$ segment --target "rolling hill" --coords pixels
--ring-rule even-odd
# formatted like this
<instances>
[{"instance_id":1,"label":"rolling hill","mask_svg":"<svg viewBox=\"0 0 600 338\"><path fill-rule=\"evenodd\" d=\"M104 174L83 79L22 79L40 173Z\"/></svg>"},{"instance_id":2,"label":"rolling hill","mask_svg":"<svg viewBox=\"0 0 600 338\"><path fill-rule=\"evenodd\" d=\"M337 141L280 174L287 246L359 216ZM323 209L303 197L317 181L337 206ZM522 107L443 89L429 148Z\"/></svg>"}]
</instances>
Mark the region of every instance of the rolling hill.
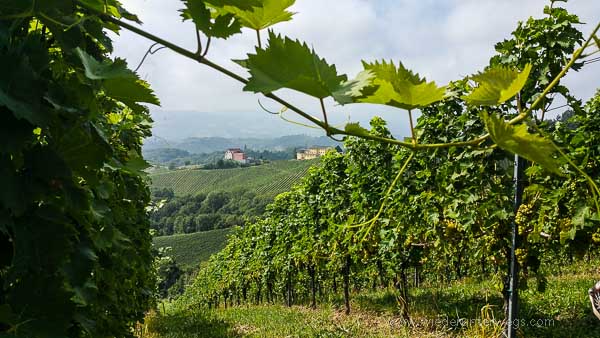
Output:
<instances>
[{"instance_id":1,"label":"rolling hill","mask_svg":"<svg viewBox=\"0 0 600 338\"><path fill-rule=\"evenodd\" d=\"M253 191L264 196L275 196L280 193L287 191L306 174L310 166L318 164L320 160L301 161L292 160L288 161L276 161L271 163L253 167L215 170L183 169L154 174L150 176L153 188L168 188L173 189L174 193L179 196L202 193L209 193L213 191L234 191L242 189Z\"/></svg>"},{"instance_id":2,"label":"rolling hill","mask_svg":"<svg viewBox=\"0 0 600 338\"><path fill-rule=\"evenodd\" d=\"M324 136L317 137L306 135L289 135L275 138L263 138L237 137L233 138L217 137L190 137L178 141L155 137L148 138L145 142L143 148L145 152L159 149L172 148L192 154L204 154L218 151L221 152L228 148L241 148L246 147L252 150L284 150L288 148L308 147L317 145L322 146L330 146L334 147L342 144Z\"/></svg>"},{"instance_id":3,"label":"rolling hill","mask_svg":"<svg viewBox=\"0 0 600 338\"><path fill-rule=\"evenodd\" d=\"M156 248L165 247L172 247L171 255L175 260L179 266L185 270L196 267L202 262L208 260L211 255L221 250L226 245L227 236L232 230L231 228L186 234L180 234L169 236L162 236L153 238L153 243Z\"/></svg>"}]
</instances>

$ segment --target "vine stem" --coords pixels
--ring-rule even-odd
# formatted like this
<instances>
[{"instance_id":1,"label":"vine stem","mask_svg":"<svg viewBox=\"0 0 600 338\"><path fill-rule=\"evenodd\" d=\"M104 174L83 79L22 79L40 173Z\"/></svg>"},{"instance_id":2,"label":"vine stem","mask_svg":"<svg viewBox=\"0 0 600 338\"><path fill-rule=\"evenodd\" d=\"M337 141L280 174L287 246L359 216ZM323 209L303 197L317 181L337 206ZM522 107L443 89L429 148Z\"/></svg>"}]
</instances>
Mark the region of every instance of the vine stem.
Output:
<instances>
[{"instance_id":1,"label":"vine stem","mask_svg":"<svg viewBox=\"0 0 600 338\"><path fill-rule=\"evenodd\" d=\"M387 198L391 193L391 191L405 170L408 164L414 156L414 151L413 151L396 176L386 191L386 193L384 196L382 204L378 210L378 211L374 217L364 222L356 224L342 226L348 228L354 228L363 227L366 225L374 223L379 217L383 211L386 203L385 202Z\"/></svg>"},{"instance_id":2,"label":"vine stem","mask_svg":"<svg viewBox=\"0 0 600 338\"><path fill-rule=\"evenodd\" d=\"M408 111L409 116L410 128L412 139L413 146L417 144L415 135L413 122L412 111L410 108Z\"/></svg>"},{"instance_id":3,"label":"vine stem","mask_svg":"<svg viewBox=\"0 0 600 338\"><path fill-rule=\"evenodd\" d=\"M201 55L202 51L202 46L201 37L198 28L195 27L195 32L197 44L197 55Z\"/></svg>"},{"instance_id":4,"label":"vine stem","mask_svg":"<svg viewBox=\"0 0 600 338\"><path fill-rule=\"evenodd\" d=\"M387 201L389 196L390 196L393 189L396 185L400 178L403 174L411 161L414 157L414 151L411 151L410 155L404 163L400 170L388 188L383 198L382 203L375 216L369 221L364 223L370 223L368 228L367 228L365 233L360 241L364 241L368 234L369 234L375 223L377 221L387 205Z\"/></svg>"},{"instance_id":5,"label":"vine stem","mask_svg":"<svg viewBox=\"0 0 600 338\"><path fill-rule=\"evenodd\" d=\"M202 58L206 58L205 57L207 54L210 47L211 41L212 40L210 36L207 39L207 41L205 49L201 56Z\"/></svg>"},{"instance_id":6,"label":"vine stem","mask_svg":"<svg viewBox=\"0 0 600 338\"><path fill-rule=\"evenodd\" d=\"M329 126L326 109L325 107L323 98L321 98L319 99L325 125L327 126L326 130L327 134L327 136L330 136L329 127Z\"/></svg>"},{"instance_id":7,"label":"vine stem","mask_svg":"<svg viewBox=\"0 0 600 338\"><path fill-rule=\"evenodd\" d=\"M468 141L443 143L415 144L394 139L382 137L370 134L357 134L329 126L325 122L318 119L291 104L272 93L267 93L263 95L285 106L299 115L326 131L327 135L344 135L357 137L401 146L412 150L453 147L466 146L478 146L490 137L489 133ZM90 11L95 13L104 20L110 22L164 46L179 54L212 68L244 84L248 84L248 80L221 66L203 57L199 57L195 53L134 26L109 15L90 6L78 0L77 3L82 7ZM527 117L532 110L539 105L543 97L558 84L560 80L573 65L579 57L583 51L588 46L600 27L599 22L582 47L575 52L569 62L547 87L528 109L511 120L506 123L513 125L521 121Z\"/></svg>"},{"instance_id":8,"label":"vine stem","mask_svg":"<svg viewBox=\"0 0 600 338\"><path fill-rule=\"evenodd\" d=\"M257 29L256 32L257 37L258 45L259 48L263 48L262 47L261 39L260 30Z\"/></svg>"},{"instance_id":9,"label":"vine stem","mask_svg":"<svg viewBox=\"0 0 600 338\"><path fill-rule=\"evenodd\" d=\"M312 129L316 129L321 130L321 128L311 125L305 124L300 122L294 121L285 117L284 116L285 110L283 110L276 114L281 118L281 119L289 123L295 124L300 126Z\"/></svg>"}]
</instances>

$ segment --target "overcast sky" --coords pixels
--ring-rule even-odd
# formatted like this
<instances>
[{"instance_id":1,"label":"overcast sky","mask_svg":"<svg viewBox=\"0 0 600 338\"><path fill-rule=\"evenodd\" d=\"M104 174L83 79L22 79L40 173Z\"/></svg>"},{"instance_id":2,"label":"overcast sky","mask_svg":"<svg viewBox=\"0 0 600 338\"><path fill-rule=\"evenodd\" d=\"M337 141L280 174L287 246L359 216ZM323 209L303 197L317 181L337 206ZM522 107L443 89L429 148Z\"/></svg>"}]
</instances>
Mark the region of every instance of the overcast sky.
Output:
<instances>
[{"instance_id":1,"label":"overcast sky","mask_svg":"<svg viewBox=\"0 0 600 338\"><path fill-rule=\"evenodd\" d=\"M360 60L392 59L442 85L481 70L494 53L493 44L508 37L520 20L526 20L529 16L541 17L543 8L549 1L535 0L297 0L291 10L297 13L292 21L274 25L275 31L307 42L321 56L351 78L362 69ZM167 50L163 50L148 58L138 73L150 83L162 102L162 107L151 107L158 127L169 124L173 130L179 124L185 124L186 116L194 116L189 121L201 121L202 113L219 113L229 120L241 114L251 116L256 125L251 127L269 126L275 134L314 133L310 130L294 126L262 111L256 102L260 95L242 92L242 85L209 68L205 67ZM183 3L176 0L123 0L125 7L140 16L144 29L192 50L196 50L193 24L183 23L178 12ZM381 115L388 120L395 135L407 135L406 112L375 105L357 105L337 107L330 101L330 111L335 123L342 123L349 119L366 124L372 115ZM245 77L244 70L229 60L243 58L253 50L256 40L255 32L244 30L242 34L227 40L213 40L207 57ZM565 82L579 96L587 100L600 86L600 62L588 65L584 72L569 74ZM115 55L126 58L134 69L151 42L124 30L115 40ZM579 28L586 34L600 18L600 0L571 0L566 6L571 12L579 15L582 22L589 23ZM317 116L320 112L318 101L290 91L280 91L281 96ZM196 136L215 136L205 129L182 125L179 137ZM263 98L260 102L274 110L279 110L277 104Z\"/></svg>"}]
</instances>

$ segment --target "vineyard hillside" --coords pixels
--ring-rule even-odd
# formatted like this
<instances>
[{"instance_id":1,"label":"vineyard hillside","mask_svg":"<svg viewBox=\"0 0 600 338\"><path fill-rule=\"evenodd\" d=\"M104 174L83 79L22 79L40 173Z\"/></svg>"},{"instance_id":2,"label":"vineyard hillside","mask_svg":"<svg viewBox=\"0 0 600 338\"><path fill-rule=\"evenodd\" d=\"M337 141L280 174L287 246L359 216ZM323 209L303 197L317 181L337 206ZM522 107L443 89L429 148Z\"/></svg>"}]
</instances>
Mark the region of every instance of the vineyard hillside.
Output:
<instances>
[{"instance_id":1,"label":"vineyard hillside","mask_svg":"<svg viewBox=\"0 0 600 338\"><path fill-rule=\"evenodd\" d=\"M279 193L287 191L306 174L310 166L318 164L319 160L301 161L293 160L289 161L278 161L254 167L214 170L201 170L195 169L177 170L151 175L153 188L168 188L173 189L174 193L179 196L203 193L209 193L213 191L234 191L242 189L253 191L260 195L273 197Z\"/></svg>"},{"instance_id":2,"label":"vineyard hillside","mask_svg":"<svg viewBox=\"0 0 600 338\"><path fill-rule=\"evenodd\" d=\"M213 254L221 250L226 245L227 236L232 229L228 228L189 234L180 234L169 236L162 236L153 238L153 243L156 248L167 247L173 248L169 254L181 268L185 269L197 267L199 263L206 261Z\"/></svg>"}]
</instances>

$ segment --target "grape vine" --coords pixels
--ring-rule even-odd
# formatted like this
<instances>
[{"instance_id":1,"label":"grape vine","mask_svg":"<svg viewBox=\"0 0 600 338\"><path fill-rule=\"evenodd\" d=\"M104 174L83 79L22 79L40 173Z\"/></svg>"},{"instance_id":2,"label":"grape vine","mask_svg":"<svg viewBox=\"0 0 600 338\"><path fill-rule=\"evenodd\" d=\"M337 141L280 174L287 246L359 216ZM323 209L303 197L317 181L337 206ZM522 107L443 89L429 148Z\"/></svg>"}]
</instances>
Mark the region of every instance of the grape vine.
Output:
<instances>
[{"instance_id":1,"label":"grape vine","mask_svg":"<svg viewBox=\"0 0 600 338\"><path fill-rule=\"evenodd\" d=\"M10 337L131 337L133 324L143 319L145 312L154 304L155 284L148 218L145 209L149 201L149 190L142 170L147 166L141 155L141 140L150 135L150 115L143 103L158 104L157 99L144 81L128 68L124 60L107 58L113 47L105 30L118 31L118 26L109 25L69 1L19 1L0 1L0 236L0 336ZM102 7L118 18L137 19L115 1L103 2Z\"/></svg>"},{"instance_id":2,"label":"grape vine","mask_svg":"<svg viewBox=\"0 0 600 338\"><path fill-rule=\"evenodd\" d=\"M149 135L149 114L143 103L159 104L150 89L123 61L106 57L113 47L104 30L126 29L244 84L244 90L263 94L332 136L346 136L347 154L328 154L320 167L312 169L303 183L276 198L265 219L239 230L223 251L213 258L186 296L189 304L230 305L234 302L284 299L289 305L308 299L316 307L318 292L343 290L346 312L350 312L350 292L376 283L395 286L404 317L410 314L408 271L414 269L416 286L421 277L451 279L473 274L498 276L498 268L508 264L507 243L510 219L510 152L530 160L525 200L518 222L523 224L517 256L524 275L536 274L539 288L544 288L541 261L574 256L597 244L599 212L597 119L599 95L583 106L560 82L569 69L581 70L585 61L600 49L597 24L586 40L575 27L579 19L551 2L542 18L521 23L511 38L496 45L498 54L482 72L440 87L406 68L401 62L363 61L364 71L351 80L304 43L270 31L264 44L260 32L292 17L293 0L183 0L182 18L194 22L198 50L190 51L137 27L138 20L115 0L1 0L0 5L0 100L2 139L0 151L0 238L2 253L0 263L0 329L13 337L102 336L131 336L130 326L151 306L154 287L147 216L148 190L141 171L146 165L140 155L141 138ZM340 129L329 124L323 99L331 97L339 104L379 103L409 112L411 140L394 140L381 120L374 120L370 131L353 122ZM211 39L227 39L245 27L257 32L257 48L237 64L249 71L249 79L207 59ZM321 108L322 120L273 94L284 87L312 96ZM549 121L546 114L558 94L566 98L569 109L559 121ZM413 122L415 109L424 114Z\"/></svg>"}]
</instances>

